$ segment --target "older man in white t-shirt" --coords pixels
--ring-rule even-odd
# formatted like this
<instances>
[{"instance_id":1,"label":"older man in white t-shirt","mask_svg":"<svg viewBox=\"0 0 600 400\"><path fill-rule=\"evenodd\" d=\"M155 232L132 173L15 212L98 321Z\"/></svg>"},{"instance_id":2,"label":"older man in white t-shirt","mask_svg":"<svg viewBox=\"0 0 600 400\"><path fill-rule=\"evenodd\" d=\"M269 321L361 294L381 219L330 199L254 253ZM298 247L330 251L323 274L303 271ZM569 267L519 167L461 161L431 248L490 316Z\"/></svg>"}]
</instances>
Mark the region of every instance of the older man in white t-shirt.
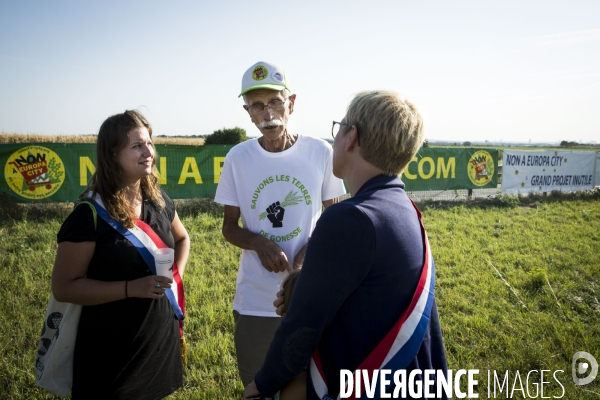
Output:
<instances>
[{"instance_id":1,"label":"older man in white t-shirt","mask_svg":"<svg viewBox=\"0 0 600 400\"><path fill-rule=\"evenodd\" d=\"M280 284L291 269L302 265L308 240L323 209L336 202L338 197L345 193L343 182L332 175L332 148L325 140L290 133L287 128L288 120L294 109L296 95L291 93L288 77L282 67L266 62L258 62L243 74L241 95L244 100L244 108L261 133L261 137L238 144L227 154L216 192L215 201L224 205L224 218L222 232L226 240L242 249L233 307L235 323L235 342L239 373L245 386L252 381L261 366L275 331L281 322L272 305ZM241 216L243 227L238 226Z\"/></svg>"}]
</instances>

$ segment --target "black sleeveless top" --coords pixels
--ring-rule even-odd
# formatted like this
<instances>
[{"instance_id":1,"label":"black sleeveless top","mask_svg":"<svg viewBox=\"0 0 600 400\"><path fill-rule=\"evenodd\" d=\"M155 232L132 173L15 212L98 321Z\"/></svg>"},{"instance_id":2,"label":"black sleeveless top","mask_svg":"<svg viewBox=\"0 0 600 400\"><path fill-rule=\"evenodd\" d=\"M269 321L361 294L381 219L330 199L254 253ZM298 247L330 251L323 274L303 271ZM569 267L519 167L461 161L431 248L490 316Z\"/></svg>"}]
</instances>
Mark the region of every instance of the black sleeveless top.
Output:
<instances>
[{"instance_id":1,"label":"black sleeveless top","mask_svg":"<svg viewBox=\"0 0 600 400\"><path fill-rule=\"evenodd\" d=\"M162 399L183 385L183 379L178 322L166 296L160 299L130 298L93 306L83 306L75 345L72 399ZM95 230L92 211L87 205L79 205L66 219L57 235L57 241L81 242L96 241L95 251L88 267L87 278L105 281L116 281L133 280L152 274L142 257L131 243L98 216ZM166 207L161 212L153 202L144 201L143 220L160 236L167 246L174 248L174 241L171 231L171 223L175 215L175 206L169 197L163 192Z\"/></svg>"}]
</instances>

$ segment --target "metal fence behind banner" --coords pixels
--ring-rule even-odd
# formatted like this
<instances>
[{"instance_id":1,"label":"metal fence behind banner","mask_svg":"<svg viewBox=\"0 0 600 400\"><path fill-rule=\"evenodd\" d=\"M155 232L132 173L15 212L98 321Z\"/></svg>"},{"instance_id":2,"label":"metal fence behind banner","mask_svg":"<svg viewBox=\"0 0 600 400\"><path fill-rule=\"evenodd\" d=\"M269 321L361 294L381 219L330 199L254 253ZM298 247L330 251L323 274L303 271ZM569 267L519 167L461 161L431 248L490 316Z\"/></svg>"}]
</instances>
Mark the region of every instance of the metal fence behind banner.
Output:
<instances>
[{"instance_id":1,"label":"metal fence behind banner","mask_svg":"<svg viewBox=\"0 0 600 400\"><path fill-rule=\"evenodd\" d=\"M464 201L480 199L487 199L494 198L501 195L501 188L499 184L496 189L475 189L469 190L465 189L457 190L443 190L421 191L407 191L407 195L415 202L436 201ZM343 200L351 196L348 193L340 198Z\"/></svg>"},{"instance_id":2,"label":"metal fence behind banner","mask_svg":"<svg viewBox=\"0 0 600 400\"><path fill-rule=\"evenodd\" d=\"M408 191L407 194L414 202L431 201L464 201L478 199L487 199L496 197L501 194L501 188L499 184L496 189L474 189L468 190L464 189L458 190L432 191Z\"/></svg>"},{"instance_id":3,"label":"metal fence behind banner","mask_svg":"<svg viewBox=\"0 0 600 400\"><path fill-rule=\"evenodd\" d=\"M420 191L407 191L408 196L415 202L432 201L463 201L479 199L487 199L494 198L502 194L501 192L502 172L502 168L501 164L498 168L497 176L498 182L497 188L475 189L442 190Z\"/></svg>"}]
</instances>

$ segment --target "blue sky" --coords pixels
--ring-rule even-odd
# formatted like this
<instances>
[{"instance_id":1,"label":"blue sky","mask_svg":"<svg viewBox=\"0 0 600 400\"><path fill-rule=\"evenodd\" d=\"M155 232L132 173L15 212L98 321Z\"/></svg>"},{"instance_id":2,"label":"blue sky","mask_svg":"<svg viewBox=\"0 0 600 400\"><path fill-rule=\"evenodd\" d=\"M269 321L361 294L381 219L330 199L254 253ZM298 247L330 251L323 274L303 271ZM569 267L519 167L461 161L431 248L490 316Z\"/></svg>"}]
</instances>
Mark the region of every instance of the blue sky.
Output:
<instances>
[{"instance_id":1,"label":"blue sky","mask_svg":"<svg viewBox=\"0 0 600 400\"><path fill-rule=\"evenodd\" d=\"M157 135L207 135L220 128L240 126L253 136L258 134L238 99L243 72L258 60L277 62L288 71L297 100L290 127L293 132L324 138L330 135L331 120L341 120L348 102L358 90L389 89L402 93L424 113L427 138L434 140L570 141L600 141L600 1L381 1L298 1L294 2L202 1L159 2L155 1L0 1L0 132L53 134L95 134L106 116L136 107L148 117Z\"/></svg>"}]
</instances>

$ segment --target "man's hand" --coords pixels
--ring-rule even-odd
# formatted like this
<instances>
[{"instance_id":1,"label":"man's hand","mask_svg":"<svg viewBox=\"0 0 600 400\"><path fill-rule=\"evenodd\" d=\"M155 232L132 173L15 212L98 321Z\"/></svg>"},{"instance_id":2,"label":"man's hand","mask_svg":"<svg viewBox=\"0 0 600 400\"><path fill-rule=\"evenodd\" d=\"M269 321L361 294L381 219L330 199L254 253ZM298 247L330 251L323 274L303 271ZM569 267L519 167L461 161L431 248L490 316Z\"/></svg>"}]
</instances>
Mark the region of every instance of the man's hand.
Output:
<instances>
[{"instance_id":1,"label":"man's hand","mask_svg":"<svg viewBox=\"0 0 600 400\"><path fill-rule=\"evenodd\" d=\"M255 250L263 267L270 272L281 272L286 271L291 272L292 268L289 263L284 251L274 242L262 236L257 236L257 242L254 247Z\"/></svg>"},{"instance_id":2,"label":"man's hand","mask_svg":"<svg viewBox=\"0 0 600 400\"><path fill-rule=\"evenodd\" d=\"M285 291L286 290L282 289L276 293L277 298L275 299L273 303L274 307L276 307L276 312L279 316L284 317L285 315L284 309L285 307Z\"/></svg>"},{"instance_id":3,"label":"man's hand","mask_svg":"<svg viewBox=\"0 0 600 400\"><path fill-rule=\"evenodd\" d=\"M244 390L243 394L243 398L244 400L251 399L259 399L261 395L256 386L255 382L253 380Z\"/></svg>"},{"instance_id":4,"label":"man's hand","mask_svg":"<svg viewBox=\"0 0 600 400\"><path fill-rule=\"evenodd\" d=\"M272 224L273 228L282 227L282 221L284 216L285 210L281 205L279 201L270 205L266 210L268 218Z\"/></svg>"},{"instance_id":5,"label":"man's hand","mask_svg":"<svg viewBox=\"0 0 600 400\"><path fill-rule=\"evenodd\" d=\"M247 250L251 250L256 252L263 267L270 272L274 272L293 271L284 252L276 243L261 235L250 231L239 226L239 222L241 215L239 207L225 205L222 233L226 240L234 245Z\"/></svg>"}]
</instances>

